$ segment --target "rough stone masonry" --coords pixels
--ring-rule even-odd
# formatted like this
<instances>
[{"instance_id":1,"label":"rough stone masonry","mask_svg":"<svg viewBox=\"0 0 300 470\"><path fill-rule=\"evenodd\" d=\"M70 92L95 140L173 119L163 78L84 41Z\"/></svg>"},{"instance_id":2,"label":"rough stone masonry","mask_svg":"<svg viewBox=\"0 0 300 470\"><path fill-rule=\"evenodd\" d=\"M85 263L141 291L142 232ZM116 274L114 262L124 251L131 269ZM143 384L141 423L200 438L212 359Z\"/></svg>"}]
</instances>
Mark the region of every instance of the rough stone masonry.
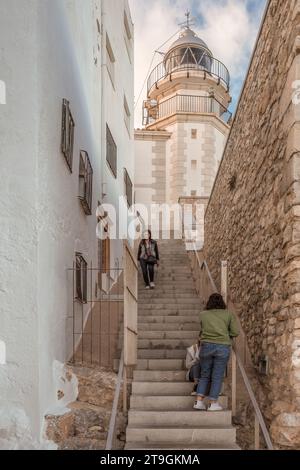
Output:
<instances>
[{"instance_id":1,"label":"rough stone masonry","mask_svg":"<svg viewBox=\"0 0 300 470\"><path fill-rule=\"evenodd\" d=\"M258 367L262 356L268 359L268 373L260 377L263 393L258 397L265 416L269 424L273 441L276 447L300 448L300 109L297 92L300 88L300 38L300 0L270 0L223 157L206 213L204 254L215 279L220 279L220 260L229 260L229 291L231 299L236 307L246 334L254 365Z\"/></svg>"}]
</instances>

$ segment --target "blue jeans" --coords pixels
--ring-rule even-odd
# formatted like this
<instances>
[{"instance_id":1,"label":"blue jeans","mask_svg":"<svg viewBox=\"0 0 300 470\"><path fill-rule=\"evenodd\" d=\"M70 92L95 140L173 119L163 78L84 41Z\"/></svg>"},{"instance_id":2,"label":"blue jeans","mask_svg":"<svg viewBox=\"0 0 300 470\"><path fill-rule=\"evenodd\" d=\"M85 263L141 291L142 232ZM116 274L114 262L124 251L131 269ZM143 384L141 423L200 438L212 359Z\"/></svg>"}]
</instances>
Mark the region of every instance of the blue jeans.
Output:
<instances>
[{"instance_id":1,"label":"blue jeans","mask_svg":"<svg viewBox=\"0 0 300 470\"><path fill-rule=\"evenodd\" d=\"M227 364L230 356L231 348L229 345L216 344L202 342L200 352L201 374L197 389L197 395L205 398L209 383L211 381L208 397L210 400L217 401L222 388L223 381Z\"/></svg>"}]
</instances>

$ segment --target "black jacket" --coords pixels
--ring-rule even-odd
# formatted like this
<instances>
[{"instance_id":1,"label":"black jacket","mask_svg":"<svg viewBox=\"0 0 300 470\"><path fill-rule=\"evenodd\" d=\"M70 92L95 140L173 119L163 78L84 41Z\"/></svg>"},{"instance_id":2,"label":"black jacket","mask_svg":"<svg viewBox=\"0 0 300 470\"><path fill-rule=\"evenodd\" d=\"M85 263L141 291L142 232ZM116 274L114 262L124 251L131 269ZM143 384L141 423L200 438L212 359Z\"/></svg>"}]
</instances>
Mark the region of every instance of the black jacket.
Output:
<instances>
[{"instance_id":1,"label":"black jacket","mask_svg":"<svg viewBox=\"0 0 300 470\"><path fill-rule=\"evenodd\" d=\"M139 262L140 260L141 259L146 259L146 254L145 243L143 239L139 245L138 254L137 256ZM159 260L159 256L158 245L156 241L151 239L151 245L150 249L151 251L151 255L155 257L158 262Z\"/></svg>"}]
</instances>

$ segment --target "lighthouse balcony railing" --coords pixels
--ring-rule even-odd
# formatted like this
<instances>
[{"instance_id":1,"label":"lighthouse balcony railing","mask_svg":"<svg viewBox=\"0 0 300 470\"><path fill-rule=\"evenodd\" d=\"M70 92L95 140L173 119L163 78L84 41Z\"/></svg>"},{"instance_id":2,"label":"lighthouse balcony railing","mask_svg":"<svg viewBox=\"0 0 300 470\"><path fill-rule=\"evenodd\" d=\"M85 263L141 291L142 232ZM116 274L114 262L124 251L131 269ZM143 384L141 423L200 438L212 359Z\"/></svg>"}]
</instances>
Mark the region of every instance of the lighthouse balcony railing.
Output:
<instances>
[{"instance_id":1,"label":"lighthouse balcony railing","mask_svg":"<svg viewBox=\"0 0 300 470\"><path fill-rule=\"evenodd\" d=\"M175 79L177 74L182 74L182 72L186 73L188 77L195 77L198 73L205 77L207 74L217 79L228 91L230 84L230 75L226 66L218 60L209 56L204 56L200 62L194 63L190 61L186 62L182 62L182 55L174 56L168 60L160 63L153 69L149 76L147 84L147 89L148 97L154 86L158 88L161 82L167 78L170 80Z\"/></svg>"},{"instance_id":2,"label":"lighthouse balcony railing","mask_svg":"<svg viewBox=\"0 0 300 470\"><path fill-rule=\"evenodd\" d=\"M156 121L167 117L177 113L185 113L214 114L227 124L229 124L233 114L214 97L208 96L184 95L176 95L158 104L153 104L149 102L144 103L144 125L150 125Z\"/></svg>"}]
</instances>

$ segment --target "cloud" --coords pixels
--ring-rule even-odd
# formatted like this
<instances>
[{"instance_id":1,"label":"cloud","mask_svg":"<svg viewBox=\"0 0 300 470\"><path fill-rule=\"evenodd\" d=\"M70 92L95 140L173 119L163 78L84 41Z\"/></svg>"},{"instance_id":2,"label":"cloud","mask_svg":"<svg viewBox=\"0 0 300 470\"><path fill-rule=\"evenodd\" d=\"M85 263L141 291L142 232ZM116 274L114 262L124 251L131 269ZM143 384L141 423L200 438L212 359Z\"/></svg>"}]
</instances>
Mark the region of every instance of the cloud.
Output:
<instances>
[{"instance_id":1,"label":"cloud","mask_svg":"<svg viewBox=\"0 0 300 470\"><path fill-rule=\"evenodd\" d=\"M135 99L137 99L146 76L154 52L171 36L179 30L178 24L185 19L184 13L188 8L196 19L196 24L192 27L195 31L207 44L216 58L220 60L228 67L232 80L232 86L233 102L235 103L243 81L254 45L266 0L204 0L200 1L192 0L129 0L135 27ZM140 127L142 115L142 102L146 97L146 89L144 88L141 98L137 104L136 111L136 125ZM156 54L153 67L162 60L161 56ZM165 51L170 42L163 49Z\"/></svg>"}]
</instances>

